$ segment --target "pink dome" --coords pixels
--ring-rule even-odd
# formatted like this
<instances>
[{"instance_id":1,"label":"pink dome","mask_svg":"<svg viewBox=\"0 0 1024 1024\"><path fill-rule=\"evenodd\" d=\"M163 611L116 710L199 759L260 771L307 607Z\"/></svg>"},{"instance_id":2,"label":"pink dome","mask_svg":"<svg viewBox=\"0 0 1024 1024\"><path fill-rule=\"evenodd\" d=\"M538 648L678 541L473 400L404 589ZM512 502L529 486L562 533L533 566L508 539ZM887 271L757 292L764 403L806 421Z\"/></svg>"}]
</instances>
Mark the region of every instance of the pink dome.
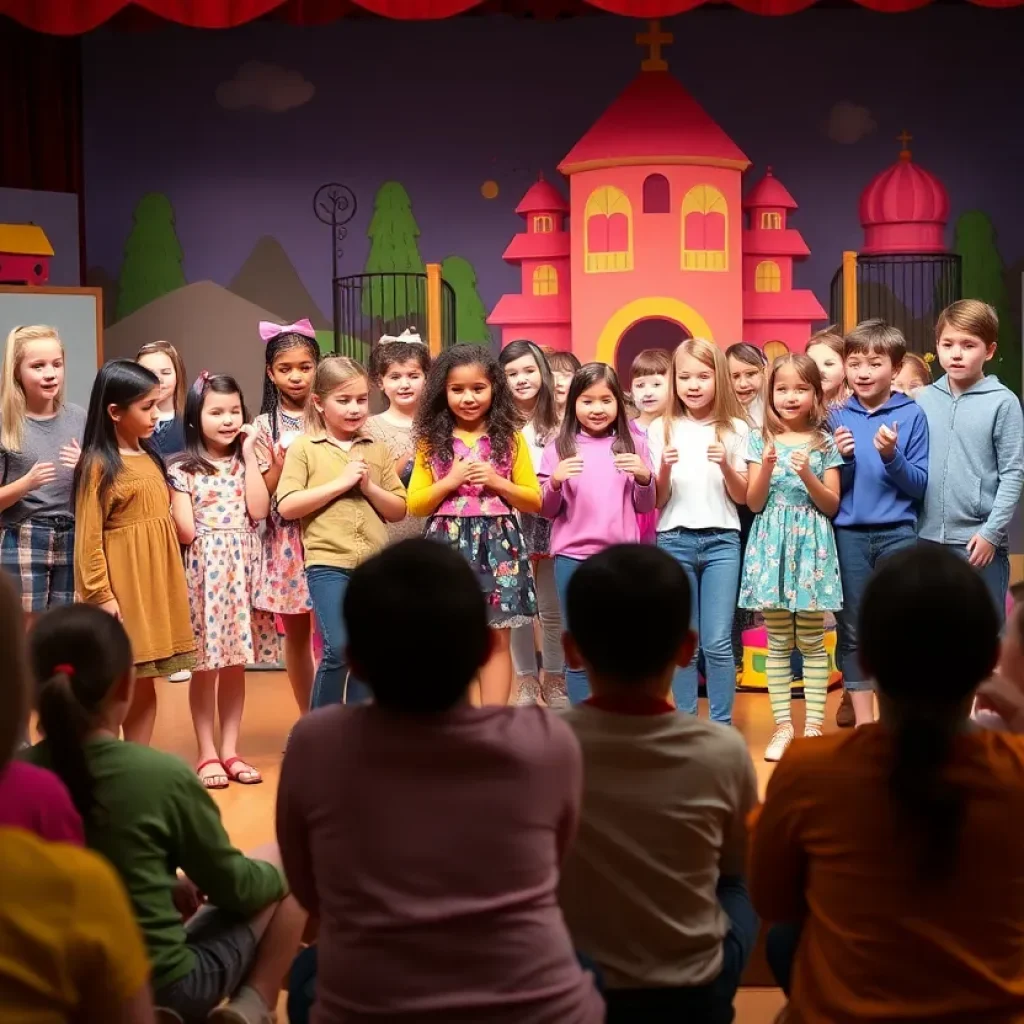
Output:
<instances>
[{"instance_id":1,"label":"pink dome","mask_svg":"<svg viewBox=\"0 0 1024 1024\"><path fill-rule=\"evenodd\" d=\"M935 176L912 162L910 151L904 148L895 164L879 173L866 187L860 198L859 213L865 236L861 251L864 255L945 252L944 231L949 213L949 199L945 188Z\"/></svg>"}]
</instances>

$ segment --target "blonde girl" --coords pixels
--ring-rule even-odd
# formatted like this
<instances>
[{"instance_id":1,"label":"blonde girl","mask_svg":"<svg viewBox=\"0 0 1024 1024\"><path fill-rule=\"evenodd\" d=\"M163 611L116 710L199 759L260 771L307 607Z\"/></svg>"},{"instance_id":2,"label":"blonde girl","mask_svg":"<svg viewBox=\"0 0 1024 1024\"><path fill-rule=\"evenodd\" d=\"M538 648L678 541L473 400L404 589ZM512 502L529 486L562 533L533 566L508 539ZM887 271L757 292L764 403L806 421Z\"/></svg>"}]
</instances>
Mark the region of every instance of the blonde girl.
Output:
<instances>
[{"instance_id":1,"label":"blonde girl","mask_svg":"<svg viewBox=\"0 0 1024 1024\"><path fill-rule=\"evenodd\" d=\"M758 430L762 429L764 420L764 390L766 381L767 361L763 351L754 345L746 342L740 342L729 347L725 352L731 384L736 398L750 427Z\"/></svg>"},{"instance_id":2,"label":"blonde girl","mask_svg":"<svg viewBox=\"0 0 1024 1024\"><path fill-rule=\"evenodd\" d=\"M930 352L925 357L909 352L904 354L903 360L899 371L893 379L893 390L907 395L912 398L921 390L932 383L932 375L928 356L935 357Z\"/></svg>"},{"instance_id":3,"label":"blonde girl","mask_svg":"<svg viewBox=\"0 0 1024 1024\"><path fill-rule=\"evenodd\" d=\"M75 472L75 589L81 601L96 605L121 620L130 639L137 680L123 726L125 740L149 745L158 706L153 678L192 668L195 646L181 551L170 512L170 495L164 463L150 441L158 420L159 381L153 373L131 360L114 360L101 367L93 385L82 445L83 453Z\"/></svg>"},{"instance_id":4,"label":"blonde girl","mask_svg":"<svg viewBox=\"0 0 1024 1024\"><path fill-rule=\"evenodd\" d=\"M184 451L185 445L183 418L186 396L187 381L184 363L178 351L170 342L160 340L141 346L135 361L155 373L160 383L158 407L160 417L151 440L155 448L165 460Z\"/></svg>"},{"instance_id":5,"label":"blonde girl","mask_svg":"<svg viewBox=\"0 0 1024 1024\"><path fill-rule=\"evenodd\" d=\"M255 438L237 382L231 377L203 372L189 392L184 406L186 453L172 461L168 473L172 489L172 514L180 542L187 546L185 564L197 658L190 686L190 703L198 750L196 774L207 789L226 788L229 780L248 785L263 781L260 772L239 756L237 748L245 696L245 666L276 663L279 655L273 615L255 610L260 583L260 542L256 525L269 514L270 499L255 457ZM218 711L220 720L220 748L215 744L214 727Z\"/></svg>"},{"instance_id":6,"label":"blonde girl","mask_svg":"<svg viewBox=\"0 0 1024 1024\"><path fill-rule=\"evenodd\" d=\"M273 497L278 486L289 446L304 430L306 409L320 354L315 332L309 320L305 319L292 324L280 325L264 321L259 323L259 334L265 346L265 377L261 411L254 422L257 432L256 454L269 494ZM300 523L287 521L273 502L263 533L261 583L258 609L280 616L284 636L284 662L295 699L302 714L309 709L314 673L311 602L303 567Z\"/></svg>"},{"instance_id":7,"label":"blonde girl","mask_svg":"<svg viewBox=\"0 0 1024 1024\"><path fill-rule=\"evenodd\" d=\"M844 403L850 394L845 375L844 350L844 338L834 327L830 327L811 336L805 347L805 354L811 357L819 371L826 406L830 409Z\"/></svg>"},{"instance_id":8,"label":"blonde girl","mask_svg":"<svg viewBox=\"0 0 1024 1024\"><path fill-rule=\"evenodd\" d=\"M763 611L768 633L767 681L776 727L765 754L766 761L778 761L795 735L791 719L791 655L795 646L802 653L806 716L804 736L821 736L829 673L828 658L824 646L824 614L842 609L842 594L836 545L831 520L839 509L841 456L827 426L828 410L817 365L808 355L789 354L775 360L768 380L765 431L751 435L747 460L750 464L747 502L756 515L744 563L739 598L740 607Z\"/></svg>"},{"instance_id":9,"label":"blonde girl","mask_svg":"<svg viewBox=\"0 0 1024 1024\"><path fill-rule=\"evenodd\" d=\"M83 408L64 402L65 351L55 328L47 326L19 326L10 331L5 348L0 396L0 566L8 571L19 588L23 611L30 616L74 600L74 548L73 477L79 460L86 416Z\"/></svg>"},{"instance_id":10,"label":"blonde girl","mask_svg":"<svg viewBox=\"0 0 1024 1024\"><path fill-rule=\"evenodd\" d=\"M692 599L691 620L703 652L711 720L731 724L735 687L735 663L732 648L732 631L741 564L740 521L736 505L745 501L747 483L746 448L749 428L734 394L725 354L711 342L696 337L680 343L672 358L672 389L667 413L647 431L652 461L657 468L656 491L658 508L657 543L678 561L689 577ZM678 709L697 715L697 660L676 671L672 686Z\"/></svg>"},{"instance_id":11,"label":"blonde girl","mask_svg":"<svg viewBox=\"0 0 1024 1024\"><path fill-rule=\"evenodd\" d=\"M345 679L346 636L342 608L349 577L356 566L383 548L389 542L385 523L400 521L406 514L405 492L387 446L374 439L366 429L370 385L366 369L346 356L327 356L318 365L306 412L307 434L296 438L289 447L277 489L278 512L287 520L300 520L305 573L317 625L323 640L323 653L313 685L310 708L342 703L357 703L370 696L366 686L354 678Z\"/></svg>"}]
</instances>

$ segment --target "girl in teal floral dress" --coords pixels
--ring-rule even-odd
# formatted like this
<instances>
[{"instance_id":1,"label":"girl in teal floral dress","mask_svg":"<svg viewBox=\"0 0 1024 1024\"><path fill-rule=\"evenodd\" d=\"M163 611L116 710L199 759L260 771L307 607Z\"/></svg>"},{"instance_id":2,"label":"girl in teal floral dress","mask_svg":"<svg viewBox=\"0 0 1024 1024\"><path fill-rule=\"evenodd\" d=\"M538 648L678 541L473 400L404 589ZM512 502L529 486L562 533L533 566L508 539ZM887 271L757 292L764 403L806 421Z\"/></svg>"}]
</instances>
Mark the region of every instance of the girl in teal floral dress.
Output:
<instances>
[{"instance_id":1,"label":"girl in teal floral dress","mask_svg":"<svg viewBox=\"0 0 1024 1024\"><path fill-rule=\"evenodd\" d=\"M515 512L537 514L541 508L541 494L529 449L518 427L521 420L503 370L487 347L462 343L444 351L431 368L414 428L416 455L408 490L408 515L430 516L424 536L448 544L463 554L477 572L488 606L489 623L493 630L494 646L491 658L480 674L478 697L483 704L507 705L513 676L510 646L511 628L530 623L539 610L528 554Z\"/></svg>"},{"instance_id":2,"label":"girl in teal floral dress","mask_svg":"<svg viewBox=\"0 0 1024 1024\"><path fill-rule=\"evenodd\" d=\"M839 508L841 456L826 425L828 413L818 368L808 356L791 354L775 360L768 382L764 431L750 433L748 505L756 514L746 552L739 596L740 607L763 611L768 635L767 682L776 727L765 754L766 761L778 761L794 736L791 714L791 658L794 645L803 655L806 714L804 736L821 736L829 673L828 657L824 647L824 616L842 608L842 594L836 545L831 520Z\"/></svg>"}]
</instances>

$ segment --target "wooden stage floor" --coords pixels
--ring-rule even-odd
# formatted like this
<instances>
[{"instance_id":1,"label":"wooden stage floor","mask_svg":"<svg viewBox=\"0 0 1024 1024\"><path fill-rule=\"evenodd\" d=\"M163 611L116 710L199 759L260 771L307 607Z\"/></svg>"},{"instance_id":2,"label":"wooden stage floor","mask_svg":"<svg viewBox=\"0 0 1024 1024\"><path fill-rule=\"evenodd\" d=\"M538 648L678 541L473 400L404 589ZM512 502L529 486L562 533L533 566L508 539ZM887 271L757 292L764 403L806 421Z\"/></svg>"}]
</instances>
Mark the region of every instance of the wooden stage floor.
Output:
<instances>
[{"instance_id":1,"label":"wooden stage floor","mask_svg":"<svg viewBox=\"0 0 1024 1024\"><path fill-rule=\"evenodd\" d=\"M283 672L248 673L246 710L243 722L241 753L263 772L265 782L258 786L231 785L227 790L213 792L233 841L244 850L274 839L274 806L282 753L286 737L297 713L289 686ZM194 763L195 750L188 705L186 685L158 684L159 706L154 745ZM737 693L734 715L735 726L745 735L755 764L761 795L773 768L762 759L773 728L767 694ZM737 1024L770 1024L784 1003L780 991L771 988L743 988L737 1000ZM839 696L837 691L829 694L825 730L835 730L834 718ZM794 720L799 730L803 723L803 701L794 701ZM282 1000L280 1021L286 1021ZM701 713L706 715L706 703L702 701Z\"/></svg>"}]
</instances>

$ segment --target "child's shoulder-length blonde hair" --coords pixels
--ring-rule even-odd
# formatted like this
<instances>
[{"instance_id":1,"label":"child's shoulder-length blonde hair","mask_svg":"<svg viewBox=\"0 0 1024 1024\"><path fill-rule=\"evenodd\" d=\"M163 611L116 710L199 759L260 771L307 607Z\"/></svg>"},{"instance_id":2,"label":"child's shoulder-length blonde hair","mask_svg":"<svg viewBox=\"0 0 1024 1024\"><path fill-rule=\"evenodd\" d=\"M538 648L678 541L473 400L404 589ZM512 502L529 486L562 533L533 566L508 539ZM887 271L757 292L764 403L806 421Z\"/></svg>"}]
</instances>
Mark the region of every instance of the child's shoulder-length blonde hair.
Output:
<instances>
[{"instance_id":1,"label":"child's shoulder-length blonde hair","mask_svg":"<svg viewBox=\"0 0 1024 1024\"><path fill-rule=\"evenodd\" d=\"M820 372L814 360L806 354L790 353L777 357L772 364L767 381L763 437L766 442L788 430L775 405L774 393L775 383L779 371L787 367L792 367L800 379L812 387L814 396L810 416L810 427L815 436L811 449L820 450L826 447L831 437L829 425L829 409L825 401Z\"/></svg>"},{"instance_id":2,"label":"child's shoulder-length blonde hair","mask_svg":"<svg viewBox=\"0 0 1024 1024\"><path fill-rule=\"evenodd\" d=\"M737 399L731 385L727 360L725 354L717 345L703 338L690 338L679 344L672 355L669 377L669 400L664 420L665 444L670 443L672 427L675 420L689 415L677 392L676 381L680 359L684 356L689 356L709 368L713 374L715 382L715 395L709 422L713 423L717 442L723 442L736 432L736 420L745 421L744 412Z\"/></svg>"},{"instance_id":3,"label":"child's shoulder-length blonde hair","mask_svg":"<svg viewBox=\"0 0 1024 1024\"><path fill-rule=\"evenodd\" d=\"M318 364L305 409L303 428L305 433L311 437L320 438L327 436L327 428L324 416L317 402L322 405L323 401L333 390L349 381L360 378L365 381L368 389L370 383L368 371L358 361L342 355L332 354L322 358Z\"/></svg>"},{"instance_id":4,"label":"child's shoulder-length blonde hair","mask_svg":"<svg viewBox=\"0 0 1024 1024\"><path fill-rule=\"evenodd\" d=\"M19 373L26 346L33 341L52 340L57 342L63 354L64 348L56 328L48 325L15 326L8 334L3 362L2 381L0 385L0 448L13 452L20 452L24 435L24 420L26 413L26 399ZM63 380L54 400L54 409L59 410L64 403L65 384Z\"/></svg>"}]
</instances>

